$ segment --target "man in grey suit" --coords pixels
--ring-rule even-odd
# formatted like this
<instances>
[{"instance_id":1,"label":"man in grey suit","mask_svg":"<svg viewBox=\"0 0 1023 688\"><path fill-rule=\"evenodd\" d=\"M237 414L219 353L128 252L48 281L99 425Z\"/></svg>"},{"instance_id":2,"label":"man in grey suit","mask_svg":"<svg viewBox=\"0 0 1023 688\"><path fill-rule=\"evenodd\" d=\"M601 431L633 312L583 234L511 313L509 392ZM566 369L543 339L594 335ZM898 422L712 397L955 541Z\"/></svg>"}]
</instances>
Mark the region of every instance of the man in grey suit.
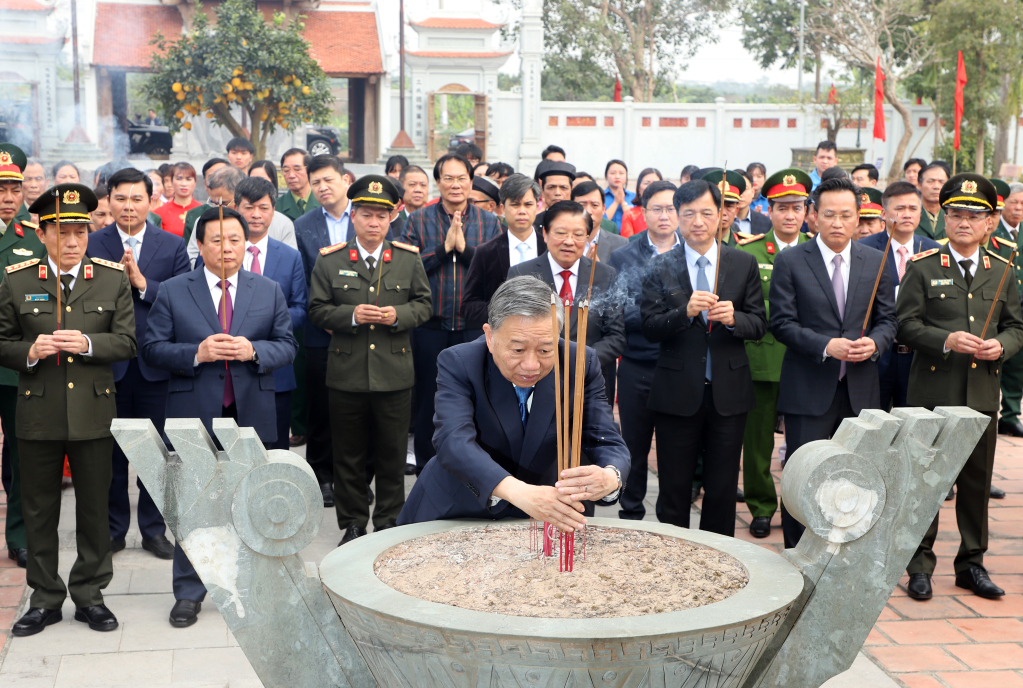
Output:
<instances>
[{"instance_id":1,"label":"man in grey suit","mask_svg":"<svg viewBox=\"0 0 1023 688\"><path fill-rule=\"evenodd\" d=\"M781 253L775 261L769 297L771 308L770 330L776 339L787 347L782 366L777 412L785 415L787 450L789 457L806 442L831 438L844 418L857 416L863 408L879 408L880 390L877 363L881 352L888 350L898 330L890 272L883 271L867 327L862 329L883 257L879 250L851 241L859 220L860 193L848 178L835 178L820 183L812 194L818 213L818 237ZM804 529L782 506L782 523L786 548L796 547Z\"/></svg>"},{"instance_id":2,"label":"man in grey suit","mask_svg":"<svg viewBox=\"0 0 1023 688\"><path fill-rule=\"evenodd\" d=\"M604 192L595 182L583 182L573 187L571 199L579 203L591 215L593 224L586 246L586 255L590 255L593 242L597 244L597 260L606 263L613 251L629 243L628 239L620 236L618 228L615 223L604 216Z\"/></svg>"},{"instance_id":3,"label":"man in grey suit","mask_svg":"<svg viewBox=\"0 0 1023 688\"><path fill-rule=\"evenodd\" d=\"M585 253L593 219L578 202L562 201L555 204L543 214L544 238L548 251L534 259L510 267L507 278L525 275L535 275L552 287L563 301L577 306L586 299L590 274L593 268L593 294L586 335L586 345L595 350L601 363L608 403L613 406L615 396L616 362L625 350L624 298L617 304L608 296L616 277L615 270L598 260L595 266ZM568 328L573 341L577 340L577 308L571 308Z\"/></svg>"}]
</instances>

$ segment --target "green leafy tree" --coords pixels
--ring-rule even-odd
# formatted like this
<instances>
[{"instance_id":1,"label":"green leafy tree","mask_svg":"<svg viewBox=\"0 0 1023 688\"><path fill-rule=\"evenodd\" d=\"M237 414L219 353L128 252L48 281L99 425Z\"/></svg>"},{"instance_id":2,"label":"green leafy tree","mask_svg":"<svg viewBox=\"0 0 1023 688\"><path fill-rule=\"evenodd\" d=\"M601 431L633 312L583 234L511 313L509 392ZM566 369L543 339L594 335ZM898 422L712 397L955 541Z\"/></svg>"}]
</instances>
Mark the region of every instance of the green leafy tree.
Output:
<instances>
[{"instance_id":1,"label":"green leafy tree","mask_svg":"<svg viewBox=\"0 0 1023 688\"><path fill-rule=\"evenodd\" d=\"M591 52L587 50L577 57L571 57L563 55L548 55L544 61L544 67L541 77L541 98L545 101L611 101L613 97L615 78L598 63Z\"/></svg>"},{"instance_id":2,"label":"green leafy tree","mask_svg":"<svg viewBox=\"0 0 1023 688\"><path fill-rule=\"evenodd\" d=\"M796 0L745 0L739 7L744 47L755 56L761 68L766 70L778 65L783 69L792 69L798 67L799 46L799 27L800 3ZM807 30L804 34L804 72L815 72L814 101L821 102L821 69L823 49L822 41L815 32ZM808 0L803 20L808 22L817 15L809 11L820 4L815 0Z\"/></svg>"},{"instance_id":3,"label":"green leafy tree","mask_svg":"<svg viewBox=\"0 0 1023 688\"><path fill-rule=\"evenodd\" d=\"M191 118L203 115L229 130L235 136L248 138L256 149L256 158L265 157L267 137L278 128L293 130L305 122L323 123L329 118L331 97L326 75L309 53L309 45L302 36L303 24L299 21L288 21L283 13L275 13L269 23L250 0L225 0L215 8L215 22L210 21L197 0L192 30L171 42L159 33L152 42L156 49L151 64L154 73L143 89L143 95L159 104L159 109L172 132L192 128ZM252 131L246 131L239 120L242 111L247 112Z\"/></svg>"}]
</instances>

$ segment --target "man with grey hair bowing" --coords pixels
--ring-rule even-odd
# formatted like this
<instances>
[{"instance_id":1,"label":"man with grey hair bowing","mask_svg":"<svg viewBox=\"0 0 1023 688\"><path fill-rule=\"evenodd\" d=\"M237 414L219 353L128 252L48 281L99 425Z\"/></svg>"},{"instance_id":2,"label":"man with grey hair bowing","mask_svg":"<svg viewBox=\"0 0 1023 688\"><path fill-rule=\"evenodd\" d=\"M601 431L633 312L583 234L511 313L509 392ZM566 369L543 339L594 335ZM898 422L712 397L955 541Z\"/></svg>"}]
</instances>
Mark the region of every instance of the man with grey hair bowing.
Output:
<instances>
[{"instance_id":1,"label":"man with grey hair bowing","mask_svg":"<svg viewBox=\"0 0 1023 688\"><path fill-rule=\"evenodd\" d=\"M609 504L616 499L630 468L629 452L616 428L606 399L600 364L594 351L586 351L582 449L593 464L566 470L557 476L557 442L553 367L557 355L564 371L564 348L551 330L551 288L533 276L521 276L507 280L492 296L483 338L443 350L438 359L438 367L434 443L437 452L424 469L406 501L397 525L449 518L534 518L570 532L584 525L583 499ZM575 344L570 346L570 379L575 380ZM559 324L565 320L561 306L557 306ZM570 418L580 410L572 408Z\"/></svg>"}]
</instances>

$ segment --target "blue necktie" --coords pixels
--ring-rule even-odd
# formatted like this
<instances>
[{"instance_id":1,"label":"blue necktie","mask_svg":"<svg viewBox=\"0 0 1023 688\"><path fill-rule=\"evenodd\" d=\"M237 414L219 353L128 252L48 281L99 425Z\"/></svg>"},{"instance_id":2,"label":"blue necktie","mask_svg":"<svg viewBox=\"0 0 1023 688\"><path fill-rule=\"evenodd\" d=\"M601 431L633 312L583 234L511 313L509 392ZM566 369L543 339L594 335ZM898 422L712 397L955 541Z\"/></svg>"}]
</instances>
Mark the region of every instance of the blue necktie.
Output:
<instances>
[{"instance_id":1,"label":"blue necktie","mask_svg":"<svg viewBox=\"0 0 1023 688\"><path fill-rule=\"evenodd\" d=\"M132 236L127 237L127 242L133 254L133 258L137 264L139 255L138 246L139 242L137 238Z\"/></svg>"},{"instance_id":2,"label":"blue necktie","mask_svg":"<svg viewBox=\"0 0 1023 688\"><path fill-rule=\"evenodd\" d=\"M525 427L528 415L527 405L527 401L534 388L533 387L523 388L516 386L514 388L518 401L518 405L520 414L520 418L524 428Z\"/></svg>"},{"instance_id":3,"label":"blue necktie","mask_svg":"<svg viewBox=\"0 0 1023 688\"><path fill-rule=\"evenodd\" d=\"M710 262L706 256L700 256L696 262L699 269L697 275L697 290L702 291L711 292L706 269ZM708 345L706 357L705 378L708 382L712 380L711 361L711 353ZM706 324L707 318L708 311L701 311L701 316Z\"/></svg>"}]
</instances>

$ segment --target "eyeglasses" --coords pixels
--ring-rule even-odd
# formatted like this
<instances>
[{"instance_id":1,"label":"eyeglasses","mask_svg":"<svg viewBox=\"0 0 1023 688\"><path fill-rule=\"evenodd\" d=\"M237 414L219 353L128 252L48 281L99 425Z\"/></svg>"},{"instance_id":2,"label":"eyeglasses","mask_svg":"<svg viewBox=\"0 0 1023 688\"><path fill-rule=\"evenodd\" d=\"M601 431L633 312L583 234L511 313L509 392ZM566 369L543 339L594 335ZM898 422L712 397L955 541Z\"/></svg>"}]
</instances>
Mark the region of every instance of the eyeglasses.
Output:
<instances>
[{"instance_id":1,"label":"eyeglasses","mask_svg":"<svg viewBox=\"0 0 1023 688\"><path fill-rule=\"evenodd\" d=\"M672 206L665 206L661 207L653 206L647 206L646 211L652 214L656 217L664 216L667 217L671 217L675 212L675 208Z\"/></svg>"},{"instance_id":2,"label":"eyeglasses","mask_svg":"<svg viewBox=\"0 0 1023 688\"><path fill-rule=\"evenodd\" d=\"M952 222L959 222L966 221L972 224L978 224L988 219L990 213L984 212L977 213L966 213L962 214L958 213L947 215L948 220Z\"/></svg>"},{"instance_id":3,"label":"eyeglasses","mask_svg":"<svg viewBox=\"0 0 1023 688\"><path fill-rule=\"evenodd\" d=\"M465 175L456 177L448 176L443 176L441 179L442 182L446 184L451 184L455 183L464 184L469 181L469 177Z\"/></svg>"}]
</instances>

